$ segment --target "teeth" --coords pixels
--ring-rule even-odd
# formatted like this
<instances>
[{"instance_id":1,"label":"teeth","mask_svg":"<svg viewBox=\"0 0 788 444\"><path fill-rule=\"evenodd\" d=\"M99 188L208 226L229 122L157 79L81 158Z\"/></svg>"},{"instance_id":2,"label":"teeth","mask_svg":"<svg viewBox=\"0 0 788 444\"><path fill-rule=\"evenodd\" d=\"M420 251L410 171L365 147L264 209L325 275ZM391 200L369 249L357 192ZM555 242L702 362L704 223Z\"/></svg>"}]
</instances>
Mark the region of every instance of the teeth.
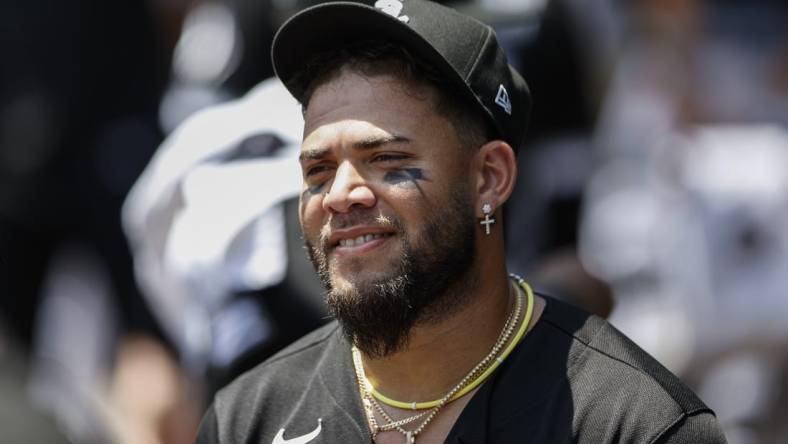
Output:
<instances>
[{"instance_id":1,"label":"teeth","mask_svg":"<svg viewBox=\"0 0 788 444\"><path fill-rule=\"evenodd\" d=\"M343 247L352 247L360 245L364 243L369 242L375 239L381 238L385 236L385 234L378 233L374 234L368 234L359 236L353 239L341 239L338 244Z\"/></svg>"}]
</instances>

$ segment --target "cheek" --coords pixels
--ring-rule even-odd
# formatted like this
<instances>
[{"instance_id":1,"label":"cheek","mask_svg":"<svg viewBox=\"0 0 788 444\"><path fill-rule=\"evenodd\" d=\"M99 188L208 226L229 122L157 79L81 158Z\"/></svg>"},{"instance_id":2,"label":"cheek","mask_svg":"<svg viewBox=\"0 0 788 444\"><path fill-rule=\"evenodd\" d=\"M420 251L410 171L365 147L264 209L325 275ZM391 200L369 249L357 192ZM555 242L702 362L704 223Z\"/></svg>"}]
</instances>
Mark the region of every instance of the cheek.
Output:
<instances>
[{"instance_id":1,"label":"cheek","mask_svg":"<svg viewBox=\"0 0 788 444\"><path fill-rule=\"evenodd\" d=\"M421 191L422 190L413 186L401 185L394 185L389 188L384 204L388 209L408 233L412 235L420 233L425 216L429 212L434 210L431 203L435 201Z\"/></svg>"},{"instance_id":2,"label":"cheek","mask_svg":"<svg viewBox=\"0 0 788 444\"><path fill-rule=\"evenodd\" d=\"M307 240L314 240L318 237L322 226L323 212L321 200L320 196L311 195L306 191L301 197L299 205L299 217L302 231Z\"/></svg>"}]
</instances>

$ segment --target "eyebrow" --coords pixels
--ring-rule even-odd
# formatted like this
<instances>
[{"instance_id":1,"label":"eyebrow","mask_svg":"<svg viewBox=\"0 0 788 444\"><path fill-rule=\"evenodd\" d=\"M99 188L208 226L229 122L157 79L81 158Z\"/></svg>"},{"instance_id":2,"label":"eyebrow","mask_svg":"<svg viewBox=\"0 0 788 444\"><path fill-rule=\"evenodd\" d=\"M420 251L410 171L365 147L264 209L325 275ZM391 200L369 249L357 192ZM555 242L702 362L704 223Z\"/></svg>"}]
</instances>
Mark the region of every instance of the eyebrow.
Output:
<instances>
[{"instance_id":1,"label":"eyebrow","mask_svg":"<svg viewBox=\"0 0 788 444\"><path fill-rule=\"evenodd\" d=\"M396 135L390 135L388 136L374 136L356 142L352 145L354 149L361 150L365 150L377 148L384 145L396 143L404 143L406 144L412 142L408 138Z\"/></svg>"},{"instance_id":2,"label":"eyebrow","mask_svg":"<svg viewBox=\"0 0 788 444\"><path fill-rule=\"evenodd\" d=\"M373 149L390 144L408 144L412 141L404 136L392 135L386 136L373 136L355 142L351 145L353 149L364 151ZM327 156L332 149L328 147L317 147L319 148L310 149L301 153L299 156L299 161L301 162L321 159Z\"/></svg>"}]
</instances>

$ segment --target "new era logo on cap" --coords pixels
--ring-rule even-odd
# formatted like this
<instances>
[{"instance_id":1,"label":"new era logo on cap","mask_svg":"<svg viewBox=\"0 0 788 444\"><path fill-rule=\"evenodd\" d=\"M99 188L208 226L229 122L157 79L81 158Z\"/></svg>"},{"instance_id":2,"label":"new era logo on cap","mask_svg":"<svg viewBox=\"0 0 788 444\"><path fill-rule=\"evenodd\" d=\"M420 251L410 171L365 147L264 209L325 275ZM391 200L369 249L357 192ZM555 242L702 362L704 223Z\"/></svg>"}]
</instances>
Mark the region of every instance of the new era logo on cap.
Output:
<instances>
[{"instance_id":1,"label":"new era logo on cap","mask_svg":"<svg viewBox=\"0 0 788 444\"><path fill-rule=\"evenodd\" d=\"M495 103L501 107L507 114L511 115L512 111L512 106L507 91L502 84L499 87L497 94L495 98Z\"/></svg>"}]
</instances>

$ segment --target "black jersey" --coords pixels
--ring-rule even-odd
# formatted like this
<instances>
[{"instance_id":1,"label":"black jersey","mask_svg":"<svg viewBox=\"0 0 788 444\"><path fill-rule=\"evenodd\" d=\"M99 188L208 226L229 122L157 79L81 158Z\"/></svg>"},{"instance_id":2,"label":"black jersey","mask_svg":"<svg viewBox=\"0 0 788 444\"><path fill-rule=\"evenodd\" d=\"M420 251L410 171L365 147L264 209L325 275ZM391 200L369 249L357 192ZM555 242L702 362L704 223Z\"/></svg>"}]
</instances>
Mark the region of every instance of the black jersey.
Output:
<instances>
[{"instance_id":1,"label":"black jersey","mask_svg":"<svg viewBox=\"0 0 788 444\"><path fill-rule=\"evenodd\" d=\"M544 443L655 443L724 443L725 439L713 412L670 372L603 319L584 312L546 296L547 305L539 321L492 376L475 393L458 418L444 442L469 444ZM298 443L370 443L370 435L355 378L349 344L335 322L310 334L244 375L218 393L201 426L197 443L285 443L300 436Z\"/></svg>"}]
</instances>

